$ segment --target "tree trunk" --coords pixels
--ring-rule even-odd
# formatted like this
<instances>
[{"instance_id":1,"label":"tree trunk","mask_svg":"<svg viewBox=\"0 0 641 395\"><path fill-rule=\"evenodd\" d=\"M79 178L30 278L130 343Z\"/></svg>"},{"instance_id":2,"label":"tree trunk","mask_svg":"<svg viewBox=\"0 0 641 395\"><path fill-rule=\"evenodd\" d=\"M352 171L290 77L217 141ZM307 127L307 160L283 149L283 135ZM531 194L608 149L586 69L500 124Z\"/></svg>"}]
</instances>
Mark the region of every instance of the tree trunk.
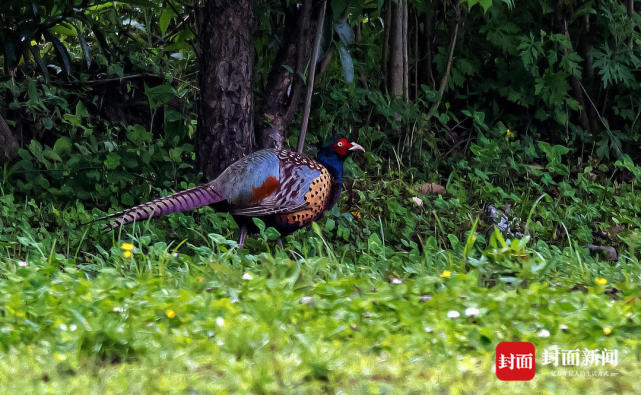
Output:
<instances>
[{"instance_id":1,"label":"tree trunk","mask_svg":"<svg viewBox=\"0 0 641 395\"><path fill-rule=\"evenodd\" d=\"M382 73L383 71L383 89L389 92L389 83L390 79L389 74L389 56L390 40L391 22L391 18L392 10L391 12L392 1L390 0L385 1L384 22L384 37L382 53L382 60L381 64L383 65Z\"/></svg>"},{"instance_id":2,"label":"tree trunk","mask_svg":"<svg viewBox=\"0 0 641 395\"><path fill-rule=\"evenodd\" d=\"M253 61L253 0L206 0L201 11L199 29L199 41L201 52L199 63L199 85L200 89L199 110L199 117L196 137L198 165L208 179L212 179L230 164L243 156L252 152L254 144L252 79Z\"/></svg>"},{"instance_id":3,"label":"tree trunk","mask_svg":"<svg viewBox=\"0 0 641 395\"><path fill-rule=\"evenodd\" d=\"M402 7L403 11L402 20L402 34L403 56L403 98L406 102L409 101L409 69L408 34L408 0L402 0Z\"/></svg>"},{"instance_id":4,"label":"tree trunk","mask_svg":"<svg viewBox=\"0 0 641 395\"><path fill-rule=\"evenodd\" d=\"M396 98L401 98L404 94L404 40L403 36L404 30L404 4L406 0L401 0L391 4L392 11L390 39L389 80L389 90L391 95Z\"/></svg>"},{"instance_id":5,"label":"tree trunk","mask_svg":"<svg viewBox=\"0 0 641 395\"><path fill-rule=\"evenodd\" d=\"M294 116L298 105L301 101L305 86L305 82L300 77L304 72L313 47L312 43L316 25L312 14L316 11L312 0L305 0L301 8L292 4L286 12L285 25L281 46L269 74L263 102L256 114L260 121L257 125L258 144L263 148L272 147L282 147L287 136L287 130ZM295 73L289 72L283 65L291 67Z\"/></svg>"}]
</instances>

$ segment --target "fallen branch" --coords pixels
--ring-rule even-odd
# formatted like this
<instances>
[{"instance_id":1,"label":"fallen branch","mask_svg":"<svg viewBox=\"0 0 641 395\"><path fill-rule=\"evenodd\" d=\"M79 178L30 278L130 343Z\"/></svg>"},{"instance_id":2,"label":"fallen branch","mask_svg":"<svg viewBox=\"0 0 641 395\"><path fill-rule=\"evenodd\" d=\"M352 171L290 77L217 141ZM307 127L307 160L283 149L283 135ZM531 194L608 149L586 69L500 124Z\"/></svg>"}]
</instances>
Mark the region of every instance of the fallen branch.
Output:
<instances>
[{"instance_id":1,"label":"fallen branch","mask_svg":"<svg viewBox=\"0 0 641 395\"><path fill-rule=\"evenodd\" d=\"M163 77L162 75L150 73L143 72L124 76L120 77L116 77L101 79L96 79L84 81L75 81L67 82L60 84L65 86L78 85L92 85L108 83L113 82L119 82L127 80L148 77L162 79Z\"/></svg>"}]
</instances>

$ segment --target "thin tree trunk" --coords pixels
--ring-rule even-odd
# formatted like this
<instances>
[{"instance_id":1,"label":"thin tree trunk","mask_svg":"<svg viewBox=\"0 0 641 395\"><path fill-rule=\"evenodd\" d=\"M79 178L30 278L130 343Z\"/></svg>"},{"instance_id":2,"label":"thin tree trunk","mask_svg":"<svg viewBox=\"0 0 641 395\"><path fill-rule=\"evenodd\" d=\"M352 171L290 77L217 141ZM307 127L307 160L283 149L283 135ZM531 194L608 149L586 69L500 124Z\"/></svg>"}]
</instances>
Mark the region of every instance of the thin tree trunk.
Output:
<instances>
[{"instance_id":1,"label":"thin tree trunk","mask_svg":"<svg viewBox=\"0 0 641 395\"><path fill-rule=\"evenodd\" d=\"M452 64L453 60L454 51L456 46L458 35L459 28L461 17L461 5L459 2L456 6L456 23L452 37L450 47L446 68L440 82L438 99L432 106L429 111L427 117L427 122L433 117L441 103L444 93L446 87L448 82Z\"/></svg>"},{"instance_id":2,"label":"thin tree trunk","mask_svg":"<svg viewBox=\"0 0 641 395\"><path fill-rule=\"evenodd\" d=\"M400 0L392 5L391 32L390 42L389 77L390 94L396 98L402 98L404 93L404 64L403 29L403 0Z\"/></svg>"},{"instance_id":3,"label":"thin tree trunk","mask_svg":"<svg viewBox=\"0 0 641 395\"><path fill-rule=\"evenodd\" d=\"M198 165L208 179L212 179L230 164L245 155L251 153L254 145L252 76L253 66L253 0L206 0L201 12L199 31L199 40L201 51L199 62L199 85L200 89L199 108L199 117L196 137Z\"/></svg>"},{"instance_id":4,"label":"thin tree trunk","mask_svg":"<svg viewBox=\"0 0 641 395\"><path fill-rule=\"evenodd\" d=\"M387 0L385 4L384 27L384 36L382 56L383 74L383 85L384 90L389 91L389 54L390 42L391 20L391 16L392 12L391 10L392 4L392 0Z\"/></svg>"},{"instance_id":5,"label":"thin tree trunk","mask_svg":"<svg viewBox=\"0 0 641 395\"><path fill-rule=\"evenodd\" d=\"M578 114L581 127L585 130L590 130L590 121L588 117L588 110L581 87L580 79L575 76L570 76L570 84L574 93L574 97L581 107ZM568 21L564 14L564 10L562 4L558 3L555 9L555 17L559 31L565 36L567 40L571 43L571 38L569 34ZM571 49L566 48L563 50L566 55Z\"/></svg>"},{"instance_id":6,"label":"thin tree trunk","mask_svg":"<svg viewBox=\"0 0 641 395\"><path fill-rule=\"evenodd\" d=\"M282 147L287 136L288 128L302 99L305 86L305 81L300 77L305 73L305 69L311 54L312 43L316 24L312 17L315 8L312 0L305 0L301 8L293 4L289 7L285 19L285 26L281 46L269 74L263 102L256 112L257 119L261 121L257 125L258 144L263 148L274 147ZM290 73L283 65L291 67L296 72Z\"/></svg>"},{"instance_id":7,"label":"thin tree trunk","mask_svg":"<svg viewBox=\"0 0 641 395\"><path fill-rule=\"evenodd\" d=\"M627 10L627 14L630 19L632 19L634 15L634 0L627 0L627 4L626 8ZM629 39L629 43L628 44L631 51L633 48L634 40L633 42L634 37L632 35Z\"/></svg>"},{"instance_id":8,"label":"thin tree trunk","mask_svg":"<svg viewBox=\"0 0 641 395\"><path fill-rule=\"evenodd\" d=\"M419 34L419 30L418 13L415 9L413 13L414 19L414 100L418 99L418 94L419 82L418 78L419 56L420 58L419 49L419 44L418 40Z\"/></svg>"},{"instance_id":9,"label":"thin tree trunk","mask_svg":"<svg viewBox=\"0 0 641 395\"><path fill-rule=\"evenodd\" d=\"M586 15L583 17L584 27L584 33L579 47L581 51L580 55L584 60L584 66L583 85L587 90L586 97L598 90L594 87L599 86L594 77L593 56L593 49L594 33L590 21L590 15ZM591 130L598 130L599 126L595 109L591 106L587 106L584 110L587 111Z\"/></svg>"},{"instance_id":10,"label":"thin tree trunk","mask_svg":"<svg viewBox=\"0 0 641 395\"><path fill-rule=\"evenodd\" d=\"M323 0L317 23L317 32L314 41L313 52L310 64L310 69L307 80L307 88L303 118L297 149L297 153L302 153L304 146L311 107L311 101L313 92L316 66L320 50L320 45L322 37L323 27L325 16L327 0Z\"/></svg>"},{"instance_id":11,"label":"thin tree trunk","mask_svg":"<svg viewBox=\"0 0 641 395\"><path fill-rule=\"evenodd\" d=\"M403 52L403 97L406 102L409 101L409 67L408 34L408 0L401 0L402 2L403 13L402 26Z\"/></svg>"}]
</instances>

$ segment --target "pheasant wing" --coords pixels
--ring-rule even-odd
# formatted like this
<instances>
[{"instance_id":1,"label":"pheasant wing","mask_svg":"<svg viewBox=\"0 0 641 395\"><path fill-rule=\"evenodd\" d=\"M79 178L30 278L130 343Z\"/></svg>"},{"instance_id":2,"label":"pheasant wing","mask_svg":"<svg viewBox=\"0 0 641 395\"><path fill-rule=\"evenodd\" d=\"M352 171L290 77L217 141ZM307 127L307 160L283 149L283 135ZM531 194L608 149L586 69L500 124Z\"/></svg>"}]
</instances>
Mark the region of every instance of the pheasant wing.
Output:
<instances>
[{"instance_id":1,"label":"pheasant wing","mask_svg":"<svg viewBox=\"0 0 641 395\"><path fill-rule=\"evenodd\" d=\"M258 190L254 191L254 200L251 204L243 206L234 206L231 211L232 214L246 216L262 216L294 212L306 208L309 204L306 200L305 195L309 192L314 181L320 177L324 169L320 164L302 155L289 151L282 150L277 153L280 161L278 182L278 186L272 189L269 194L261 195Z\"/></svg>"}]
</instances>

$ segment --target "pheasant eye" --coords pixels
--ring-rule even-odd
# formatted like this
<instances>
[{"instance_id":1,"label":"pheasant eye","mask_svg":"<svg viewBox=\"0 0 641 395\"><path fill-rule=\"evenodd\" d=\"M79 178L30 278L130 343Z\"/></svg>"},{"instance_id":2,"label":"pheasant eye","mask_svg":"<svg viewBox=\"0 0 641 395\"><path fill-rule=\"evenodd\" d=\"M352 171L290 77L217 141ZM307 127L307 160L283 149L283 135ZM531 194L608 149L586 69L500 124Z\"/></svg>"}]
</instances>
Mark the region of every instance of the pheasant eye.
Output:
<instances>
[{"instance_id":1,"label":"pheasant eye","mask_svg":"<svg viewBox=\"0 0 641 395\"><path fill-rule=\"evenodd\" d=\"M337 144L337 147L342 147L343 146L343 142L341 141L340 140Z\"/></svg>"}]
</instances>

